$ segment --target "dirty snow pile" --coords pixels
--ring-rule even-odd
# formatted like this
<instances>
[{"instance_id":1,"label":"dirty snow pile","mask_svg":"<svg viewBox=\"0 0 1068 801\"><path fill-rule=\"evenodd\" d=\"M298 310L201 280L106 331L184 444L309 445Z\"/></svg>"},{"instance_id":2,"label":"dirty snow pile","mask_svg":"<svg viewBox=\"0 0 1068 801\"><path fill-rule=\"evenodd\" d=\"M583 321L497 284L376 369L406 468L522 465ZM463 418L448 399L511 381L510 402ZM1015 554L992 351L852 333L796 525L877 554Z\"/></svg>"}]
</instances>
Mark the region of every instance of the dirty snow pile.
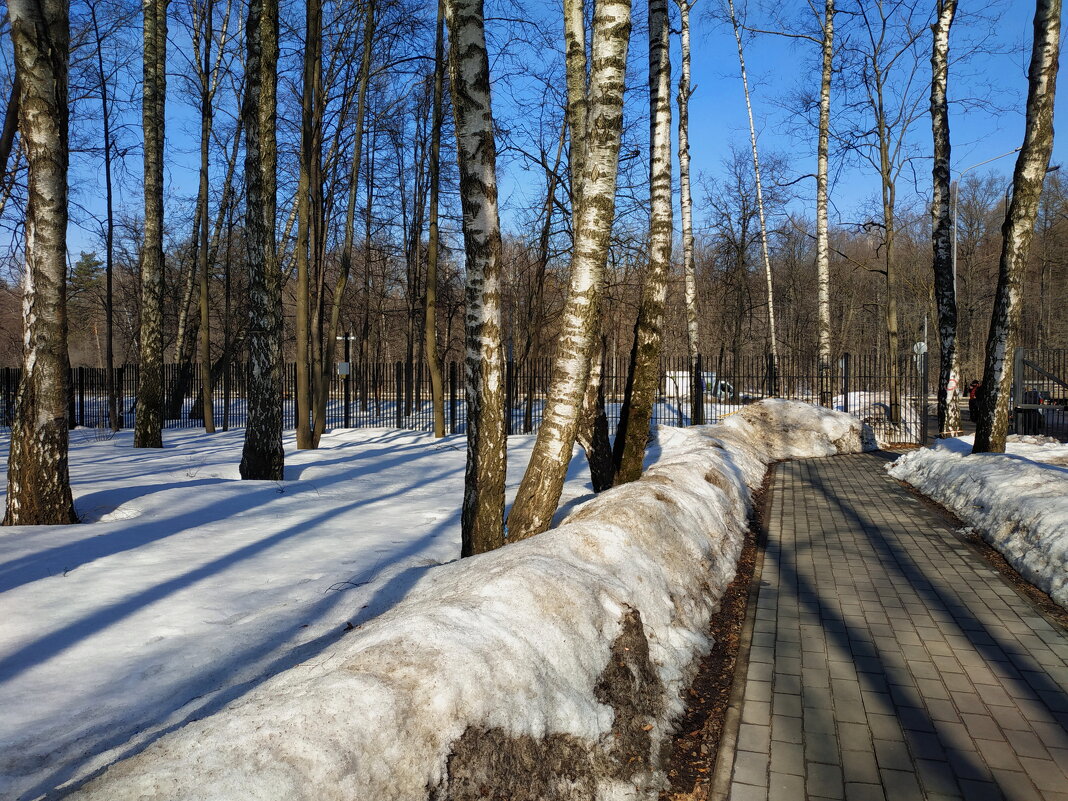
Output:
<instances>
[{"instance_id":1,"label":"dirty snow pile","mask_svg":"<svg viewBox=\"0 0 1068 801\"><path fill-rule=\"evenodd\" d=\"M1068 446L1048 437L1034 436L1009 436L1004 454L970 454L974 436L939 440L935 448L910 452L888 466L889 473L945 506L1004 555L1008 562L1028 580L1045 591L1062 607L1068 608Z\"/></svg>"},{"instance_id":2,"label":"dirty snow pile","mask_svg":"<svg viewBox=\"0 0 1068 801\"><path fill-rule=\"evenodd\" d=\"M736 568L749 506L749 488L759 483L769 460L859 451L865 446L861 424L849 415L789 401L767 401L751 406L718 426L687 430L661 429L652 450L655 462L640 481L602 494L577 509L561 526L547 533L471 559L393 574L387 585L404 577L381 613L371 619L350 608L355 630L294 646L295 655L316 647L307 661L268 660L259 666L263 674L230 688L202 719L131 742L124 759L77 792L77 797L114 800L150 797L174 799L397 799L478 797L459 785L462 740L500 745L488 758L496 788L529 778L505 772L504 754L590 754L585 776L563 776L559 797L655 798L662 780L659 756L698 658L708 650L707 624ZM242 584L208 603L216 620L229 620L229 605L258 590L256 576L242 576ZM138 559L134 541L118 573L127 582L168 569L156 559ZM216 537L264 523L251 502L219 525ZM316 492L316 512L307 525L329 525L332 509L346 505L332 494ZM372 482L375 463L424 458L417 445L399 458L384 446L361 467ZM108 710L82 703L79 725L91 733L106 723ZM126 610L121 599L109 601L85 637L101 636L113 622L109 609ZM163 661L200 660L193 641L159 653ZM451 487L437 486L438 501L459 499L463 472L457 470ZM393 530L412 539L411 555L426 538L425 530L404 531L405 522ZM168 635L166 630L140 633L147 649ZM259 580L293 587L280 570ZM297 577L307 569L297 554L288 570ZM34 668L58 655L31 652ZM401 494L390 499L401 516L409 500ZM643 753L620 753L620 742L637 743ZM299 640L289 620L282 643ZM638 643L625 629L638 619ZM628 660L634 670L613 670L618 660ZM108 743L116 757L125 755L119 743ZM309 474L315 455L305 451ZM631 696L646 700L627 709ZM325 453L323 468L338 460ZM271 614L287 615L282 603Z\"/></svg>"}]
</instances>

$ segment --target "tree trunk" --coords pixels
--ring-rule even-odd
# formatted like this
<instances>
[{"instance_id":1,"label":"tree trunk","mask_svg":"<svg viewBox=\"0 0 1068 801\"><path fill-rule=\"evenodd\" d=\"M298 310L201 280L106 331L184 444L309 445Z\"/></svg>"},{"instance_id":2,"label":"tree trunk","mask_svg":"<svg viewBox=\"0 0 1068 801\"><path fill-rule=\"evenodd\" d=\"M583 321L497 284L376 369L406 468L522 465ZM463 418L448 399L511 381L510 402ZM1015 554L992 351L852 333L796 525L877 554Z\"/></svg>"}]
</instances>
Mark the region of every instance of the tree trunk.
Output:
<instances>
[{"instance_id":1,"label":"tree trunk","mask_svg":"<svg viewBox=\"0 0 1068 801\"><path fill-rule=\"evenodd\" d=\"M200 81L201 96L200 191L205 199L200 208L199 278L200 284L200 340L199 354L202 389L202 407L205 433L215 433L213 405L210 344L211 340L209 292L210 265L209 256L208 188L209 180L209 147L212 130L211 45L213 34L213 14L214 0L204 0L203 66Z\"/></svg>"},{"instance_id":2,"label":"tree trunk","mask_svg":"<svg viewBox=\"0 0 1068 801\"><path fill-rule=\"evenodd\" d=\"M506 465L506 434L504 414L504 376L502 360L500 296L501 240L497 203L496 152L490 93L490 78L482 0L447 0L445 5L450 47L449 65L457 143L466 261L466 329L467 463L461 525L462 542L461 557L491 550L503 544L503 518Z\"/></svg>"},{"instance_id":3,"label":"tree trunk","mask_svg":"<svg viewBox=\"0 0 1068 801\"><path fill-rule=\"evenodd\" d=\"M688 0L676 0L680 13L680 40L682 61L677 100L679 112L678 129L678 154L680 173L680 203L682 236L684 284L692 408L691 422L696 425L703 425L705 411L702 378L697 368L700 346L697 305L697 289L694 253L694 237L692 223L692 202L690 182L690 157L688 133L688 104L693 91L690 78L690 35L689 22L690 4Z\"/></svg>"},{"instance_id":4,"label":"tree trunk","mask_svg":"<svg viewBox=\"0 0 1068 801\"><path fill-rule=\"evenodd\" d=\"M643 285L625 397L614 449L617 485L640 478L660 376L661 332L672 243L671 130L669 41L669 25L666 0L649 0L650 48L649 63L650 111L650 182L651 208L649 262Z\"/></svg>"},{"instance_id":5,"label":"tree trunk","mask_svg":"<svg viewBox=\"0 0 1068 801\"><path fill-rule=\"evenodd\" d=\"M324 370L321 381L324 387L329 387L330 377L324 371L332 369L340 322L341 305L351 272L357 195L363 150L364 120L371 57L375 28L375 0L367 0L365 9L361 64L358 77L353 153L350 167L344 238L341 260L341 269L335 286L329 326L325 344ZM316 418L318 435L322 433L318 426L325 425L326 395L325 391L320 400Z\"/></svg>"},{"instance_id":6,"label":"tree trunk","mask_svg":"<svg viewBox=\"0 0 1068 801\"><path fill-rule=\"evenodd\" d=\"M24 340L23 369L11 432L5 525L63 524L76 522L68 471L66 269L68 133L67 76L69 36L68 8L64 0L8 0L8 10L19 88L20 130L29 165L23 306Z\"/></svg>"},{"instance_id":7,"label":"tree trunk","mask_svg":"<svg viewBox=\"0 0 1068 801\"><path fill-rule=\"evenodd\" d=\"M282 445L282 364L281 343L282 321L281 278L278 267L275 236L277 151L275 130L279 16L277 0L250 0L247 27L246 94L242 110L246 135L245 181L246 185L246 237L249 271L248 374L247 378L248 414L240 472L242 478L278 481L284 479L284 451Z\"/></svg>"},{"instance_id":8,"label":"tree trunk","mask_svg":"<svg viewBox=\"0 0 1068 801\"><path fill-rule=\"evenodd\" d=\"M163 162L166 85L167 0L144 0L144 56L142 113L144 137L144 236L141 255L141 296L140 363L134 445L143 448L161 448L163 416L163 296L164 276L163 231Z\"/></svg>"},{"instance_id":9,"label":"tree trunk","mask_svg":"<svg viewBox=\"0 0 1068 801\"><path fill-rule=\"evenodd\" d=\"M105 381L108 404L108 420L110 429L115 433L121 428L122 422L115 382L114 359L114 302L113 283L114 249L114 197L111 160L112 154L111 116L107 78L103 60L102 38L97 15L96 3L90 3L89 7L96 45L97 76L100 86L102 129L104 144L105 208L105 322L106 334ZM6 154L0 153L0 165L6 165Z\"/></svg>"},{"instance_id":10,"label":"tree trunk","mask_svg":"<svg viewBox=\"0 0 1068 801\"><path fill-rule=\"evenodd\" d=\"M557 508L576 438L592 359L599 336L598 309L614 214L616 181L623 115L623 75L631 26L629 1L600 0L596 8L590 60L592 64L588 91L585 86L584 58L573 58L572 40L585 42L584 30L568 32L568 90L580 85L583 95L579 103L569 96L569 108L584 106L586 131L571 130L572 151L580 142L582 172L572 176L579 189L569 292L557 345L553 376L538 436L508 521L509 541L531 536L547 529ZM582 18L582 0L565 0L565 22L569 27ZM576 69L583 69L577 81L570 73ZM579 6L577 15L570 7Z\"/></svg>"},{"instance_id":11,"label":"tree trunk","mask_svg":"<svg viewBox=\"0 0 1068 801\"><path fill-rule=\"evenodd\" d=\"M957 313L952 246L953 224L950 208L951 185L950 176L951 150L947 96L949 35L956 8L956 0L939 0L937 21L933 27L931 99L930 103L934 146L932 217L933 266L940 346L940 365L938 387L938 428L940 437L958 436L961 432L960 412L957 401L959 376L956 348Z\"/></svg>"},{"instance_id":12,"label":"tree trunk","mask_svg":"<svg viewBox=\"0 0 1068 801\"><path fill-rule=\"evenodd\" d=\"M1021 281L1038 213L1039 203L1053 145L1053 112L1058 64L1061 9L1061 0L1038 0L1034 22L1034 42L1028 77L1029 86L1024 141L1016 163L1013 180L1013 196L1002 228L1003 242L999 265L999 277L986 350L979 419L973 452L1004 452L1011 390L1013 354L1019 335L1022 293Z\"/></svg>"},{"instance_id":13,"label":"tree trunk","mask_svg":"<svg viewBox=\"0 0 1068 801\"><path fill-rule=\"evenodd\" d=\"M732 0L728 0L728 9L736 41L741 75L748 118L760 233L761 250L765 277L768 314L767 345L770 378L769 393L775 396L778 392L777 382L778 364L777 337L772 273L769 252L767 227L763 201L762 183L755 125L753 116L742 42L739 25Z\"/></svg>"},{"instance_id":14,"label":"tree trunk","mask_svg":"<svg viewBox=\"0 0 1068 801\"><path fill-rule=\"evenodd\" d=\"M445 66L444 43L444 0L439 0L435 45L435 64L430 155L427 270L426 289L424 296L424 350L430 378L432 403L434 418L434 437L440 438L445 436L444 387L437 342L437 291L439 250L440 246L438 225L440 170L440 146L443 111L443 90Z\"/></svg>"},{"instance_id":15,"label":"tree trunk","mask_svg":"<svg viewBox=\"0 0 1068 801\"><path fill-rule=\"evenodd\" d=\"M833 29L835 9L834 0L826 0L821 46L822 59L817 164L816 224L816 259L818 291L818 346L819 400L823 406L832 406L833 394L831 364L832 360L829 275L830 260L828 210L828 169L831 87L833 72Z\"/></svg>"},{"instance_id":16,"label":"tree trunk","mask_svg":"<svg viewBox=\"0 0 1068 801\"><path fill-rule=\"evenodd\" d=\"M317 138L315 128L316 106L320 72L319 45L321 38L321 8L319 0L307 0L305 12L305 40L303 64L303 84L301 108L301 132L300 169L298 185L298 229L296 249L296 264L297 276L295 322L296 395L296 444L299 449L314 448L311 425L311 328L310 313L311 309L310 274L314 180Z\"/></svg>"}]
</instances>

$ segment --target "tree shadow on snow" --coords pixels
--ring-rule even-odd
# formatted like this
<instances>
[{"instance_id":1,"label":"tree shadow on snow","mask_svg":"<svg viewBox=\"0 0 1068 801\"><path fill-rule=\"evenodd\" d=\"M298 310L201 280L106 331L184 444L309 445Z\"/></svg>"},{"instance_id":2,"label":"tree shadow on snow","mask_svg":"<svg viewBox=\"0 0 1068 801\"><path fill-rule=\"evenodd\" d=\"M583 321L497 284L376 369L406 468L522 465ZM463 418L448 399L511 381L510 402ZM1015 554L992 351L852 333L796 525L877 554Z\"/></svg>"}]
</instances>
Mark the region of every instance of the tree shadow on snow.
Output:
<instances>
[{"instance_id":1,"label":"tree shadow on snow","mask_svg":"<svg viewBox=\"0 0 1068 801\"><path fill-rule=\"evenodd\" d=\"M166 698L154 698L142 706L135 715L122 715L128 724L117 729L118 721L104 721L66 746L67 754L55 751L52 756L64 760L48 776L24 792L25 797L61 798L73 792L104 771L108 765L140 753L157 740L191 722L214 714L282 672L321 657L323 670L331 669L329 650L351 631L347 626L334 628L306 642L297 641L302 630L325 618L346 603L358 603L358 588L370 583L364 571L345 582L338 583L319 601L284 628L213 663L210 668L184 680L176 687L166 688ZM436 564L405 567L383 582L359 608L353 610L348 622L355 629L397 605ZM406 543L387 560L393 564L415 557L438 538L453 522L449 520L440 523L418 539ZM105 754L107 763L80 777L83 768ZM86 743L93 743L91 753L84 753ZM75 777L76 781L60 789L56 788Z\"/></svg>"}]
</instances>

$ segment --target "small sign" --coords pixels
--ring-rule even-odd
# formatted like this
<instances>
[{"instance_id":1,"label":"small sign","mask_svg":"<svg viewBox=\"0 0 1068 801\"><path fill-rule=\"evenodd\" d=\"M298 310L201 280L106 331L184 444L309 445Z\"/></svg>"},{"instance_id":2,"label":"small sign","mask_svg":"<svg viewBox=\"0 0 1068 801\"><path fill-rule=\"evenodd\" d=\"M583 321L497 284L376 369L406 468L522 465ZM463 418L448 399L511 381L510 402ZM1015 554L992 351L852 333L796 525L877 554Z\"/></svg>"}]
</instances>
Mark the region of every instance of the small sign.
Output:
<instances>
[{"instance_id":1,"label":"small sign","mask_svg":"<svg viewBox=\"0 0 1068 801\"><path fill-rule=\"evenodd\" d=\"M926 342L916 342L913 346L912 351L913 349L914 354L919 355L925 354L928 350Z\"/></svg>"},{"instance_id":2,"label":"small sign","mask_svg":"<svg viewBox=\"0 0 1068 801\"><path fill-rule=\"evenodd\" d=\"M958 388L958 383L956 379L951 378L947 383L947 392L953 392Z\"/></svg>"},{"instance_id":3,"label":"small sign","mask_svg":"<svg viewBox=\"0 0 1068 801\"><path fill-rule=\"evenodd\" d=\"M350 362L338 362L337 369L338 375L342 376L346 376L350 375Z\"/></svg>"}]
</instances>

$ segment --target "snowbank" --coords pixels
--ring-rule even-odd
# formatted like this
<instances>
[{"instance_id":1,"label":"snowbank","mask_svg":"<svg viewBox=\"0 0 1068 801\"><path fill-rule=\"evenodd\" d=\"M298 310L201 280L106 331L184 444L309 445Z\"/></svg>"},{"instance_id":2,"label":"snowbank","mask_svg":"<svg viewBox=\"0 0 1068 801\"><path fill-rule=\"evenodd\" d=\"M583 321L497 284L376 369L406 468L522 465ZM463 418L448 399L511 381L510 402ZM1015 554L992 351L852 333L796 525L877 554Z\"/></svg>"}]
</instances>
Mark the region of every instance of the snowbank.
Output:
<instances>
[{"instance_id":1,"label":"snowbank","mask_svg":"<svg viewBox=\"0 0 1068 801\"><path fill-rule=\"evenodd\" d=\"M500 550L426 571L398 605L343 637L327 655L274 676L216 714L164 736L140 754L115 765L76 795L85 799L461 799L492 796L515 799L655 799L662 780L661 756L698 658L708 650L707 624L736 569L752 488L770 460L858 451L865 444L860 422L847 415L791 401L766 401L746 408L721 425L689 430L658 430L659 458L640 481L611 490L583 505L554 530Z\"/></svg>"},{"instance_id":2,"label":"snowbank","mask_svg":"<svg viewBox=\"0 0 1068 801\"><path fill-rule=\"evenodd\" d=\"M1013 567L1032 583L1044 590L1062 607L1068 608L1068 446L1046 437L1009 436L1005 454L970 454L974 436L939 440L935 448L912 451L886 467L892 476L909 484L950 510L1000 552Z\"/></svg>"}]
</instances>

